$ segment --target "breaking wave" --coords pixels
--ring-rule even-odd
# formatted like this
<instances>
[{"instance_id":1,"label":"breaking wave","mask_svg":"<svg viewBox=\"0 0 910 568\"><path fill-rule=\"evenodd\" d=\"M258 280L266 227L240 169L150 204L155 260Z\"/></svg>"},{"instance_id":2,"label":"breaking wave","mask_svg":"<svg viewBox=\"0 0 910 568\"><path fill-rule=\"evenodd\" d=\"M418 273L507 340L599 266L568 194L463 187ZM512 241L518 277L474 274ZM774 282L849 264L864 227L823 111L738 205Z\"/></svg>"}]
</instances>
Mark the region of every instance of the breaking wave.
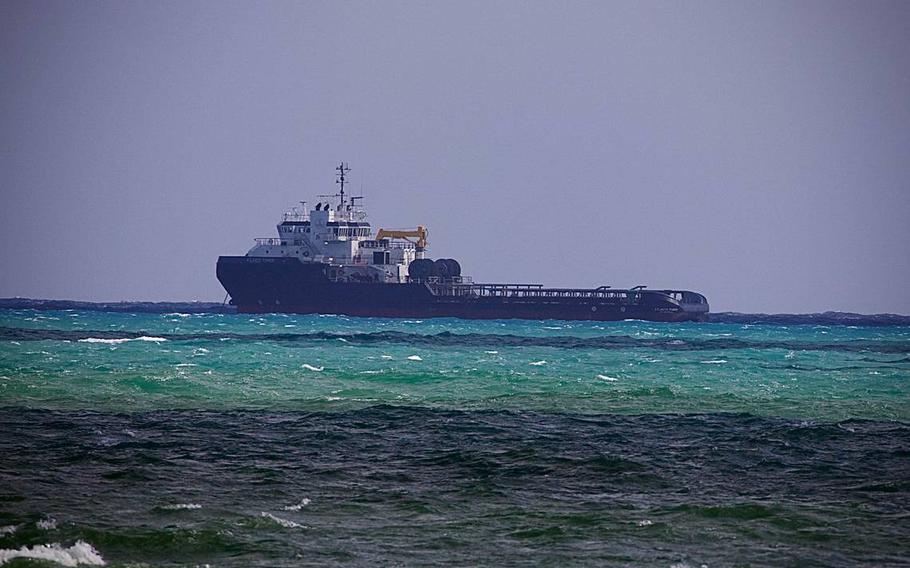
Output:
<instances>
[{"instance_id":1,"label":"breaking wave","mask_svg":"<svg viewBox=\"0 0 910 568\"><path fill-rule=\"evenodd\" d=\"M18 549L0 549L0 565L18 558L50 561L68 567L74 567L79 565L100 566L105 565L105 561L94 547L84 541L80 540L68 548L58 543L36 545L31 547L25 546Z\"/></svg>"}]
</instances>

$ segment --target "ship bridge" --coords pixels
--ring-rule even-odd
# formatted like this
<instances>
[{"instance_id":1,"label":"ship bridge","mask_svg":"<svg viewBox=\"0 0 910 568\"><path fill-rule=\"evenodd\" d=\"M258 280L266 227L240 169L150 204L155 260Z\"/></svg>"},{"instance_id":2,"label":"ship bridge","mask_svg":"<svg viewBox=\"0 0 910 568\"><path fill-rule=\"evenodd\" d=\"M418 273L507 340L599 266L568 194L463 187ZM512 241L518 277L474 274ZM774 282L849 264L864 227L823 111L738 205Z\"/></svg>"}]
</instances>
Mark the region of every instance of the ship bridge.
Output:
<instances>
[{"instance_id":1,"label":"ship bridge","mask_svg":"<svg viewBox=\"0 0 910 568\"><path fill-rule=\"evenodd\" d=\"M328 273L336 275L334 279L344 281L377 282L406 282L408 264L419 255L419 247L393 231L374 233L362 203L363 196L346 196L345 189L349 167L344 162L336 168L340 191L336 194L318 195L314 206L308 206L306 200L286 212L277 226L278 237L257 238L254 245L246 254L252 257L292 257L306 263L323 263L334 267ZM420 226L424 242L427 230Z\"/></svg>"}]
</instances>

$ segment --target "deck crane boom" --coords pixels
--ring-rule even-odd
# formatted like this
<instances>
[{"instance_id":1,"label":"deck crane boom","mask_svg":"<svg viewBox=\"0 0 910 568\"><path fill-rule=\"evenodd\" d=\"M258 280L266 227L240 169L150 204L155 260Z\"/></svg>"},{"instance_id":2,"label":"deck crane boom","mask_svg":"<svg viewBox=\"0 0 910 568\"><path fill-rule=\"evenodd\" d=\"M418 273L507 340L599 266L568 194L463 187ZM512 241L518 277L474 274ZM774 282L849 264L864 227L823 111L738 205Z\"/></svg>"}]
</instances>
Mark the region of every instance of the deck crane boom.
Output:
<instances>
[{"instance_id":1,"label":"deck crane boom","mask_svg":"<svg viewBox=\"0 0 910 568\"><path fill-rule=\"evenodd\" d=\"M376 234L375 240L379 241L385 238L400 238L405 239L416 238L416 249L418 253L423 253L428 244L427 240L428 232L425 226L420 225L415 229L404 230L392 229L384 229L380 228Z\"/></svg>"}]
</instances>

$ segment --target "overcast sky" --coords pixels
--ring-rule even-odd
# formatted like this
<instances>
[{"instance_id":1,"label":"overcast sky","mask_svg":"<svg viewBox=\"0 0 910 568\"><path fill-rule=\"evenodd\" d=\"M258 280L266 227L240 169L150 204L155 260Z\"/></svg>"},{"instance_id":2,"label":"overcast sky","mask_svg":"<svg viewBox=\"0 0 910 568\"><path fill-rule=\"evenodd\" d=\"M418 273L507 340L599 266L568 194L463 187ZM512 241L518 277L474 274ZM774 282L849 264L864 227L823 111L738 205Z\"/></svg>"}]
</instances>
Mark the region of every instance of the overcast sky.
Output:
<instances>
[{"instance_id":1,"label":"overcast sky","mask_svg":"<svg viewBox=\"0 0 910 568\"><path fill-rule=\"evenodd\" d=\"M6 2L0 11L0 295L93 300L221 300L225 295L214 275L219 254L245 254L254 237L273 236L281 213L298 201L335 191L333 169L341 159L350 162L354 190L363 189L373 227L428 225L432 257L456 257L476 281L689 288L706 293L714 311L802 312L832 310L910 313L910 2L839 1L747 2L247 2Z\"/></svg>"}]
</instances>

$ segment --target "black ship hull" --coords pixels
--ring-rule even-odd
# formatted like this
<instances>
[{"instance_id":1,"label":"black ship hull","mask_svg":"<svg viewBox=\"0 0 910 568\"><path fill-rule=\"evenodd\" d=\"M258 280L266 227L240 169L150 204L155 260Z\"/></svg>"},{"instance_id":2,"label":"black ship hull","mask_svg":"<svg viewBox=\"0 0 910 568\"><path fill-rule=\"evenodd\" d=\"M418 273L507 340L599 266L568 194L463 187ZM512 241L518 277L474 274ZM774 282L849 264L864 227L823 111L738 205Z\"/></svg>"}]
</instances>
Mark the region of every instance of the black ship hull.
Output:
<instances>
[{"instance_id":1,"label":"black ship hull","mask_svg":"<svg viewBox=\"0 0 910 568\"><path fill-rule=\"evenodd\" d=\"M229 294L232 302L241 313L310 313L373 317L403 317L414 318L451 317L471 319L548 319L614 321L628 319L668 322L701 321L707 317L708 305L703 296L688 291L587 289L548 289L537 286L412 283L365 283L332 281L328 264L301 262L294 258L276 258L221 256L217 265L217 277Z\"/></svg>"}]
</instances>

